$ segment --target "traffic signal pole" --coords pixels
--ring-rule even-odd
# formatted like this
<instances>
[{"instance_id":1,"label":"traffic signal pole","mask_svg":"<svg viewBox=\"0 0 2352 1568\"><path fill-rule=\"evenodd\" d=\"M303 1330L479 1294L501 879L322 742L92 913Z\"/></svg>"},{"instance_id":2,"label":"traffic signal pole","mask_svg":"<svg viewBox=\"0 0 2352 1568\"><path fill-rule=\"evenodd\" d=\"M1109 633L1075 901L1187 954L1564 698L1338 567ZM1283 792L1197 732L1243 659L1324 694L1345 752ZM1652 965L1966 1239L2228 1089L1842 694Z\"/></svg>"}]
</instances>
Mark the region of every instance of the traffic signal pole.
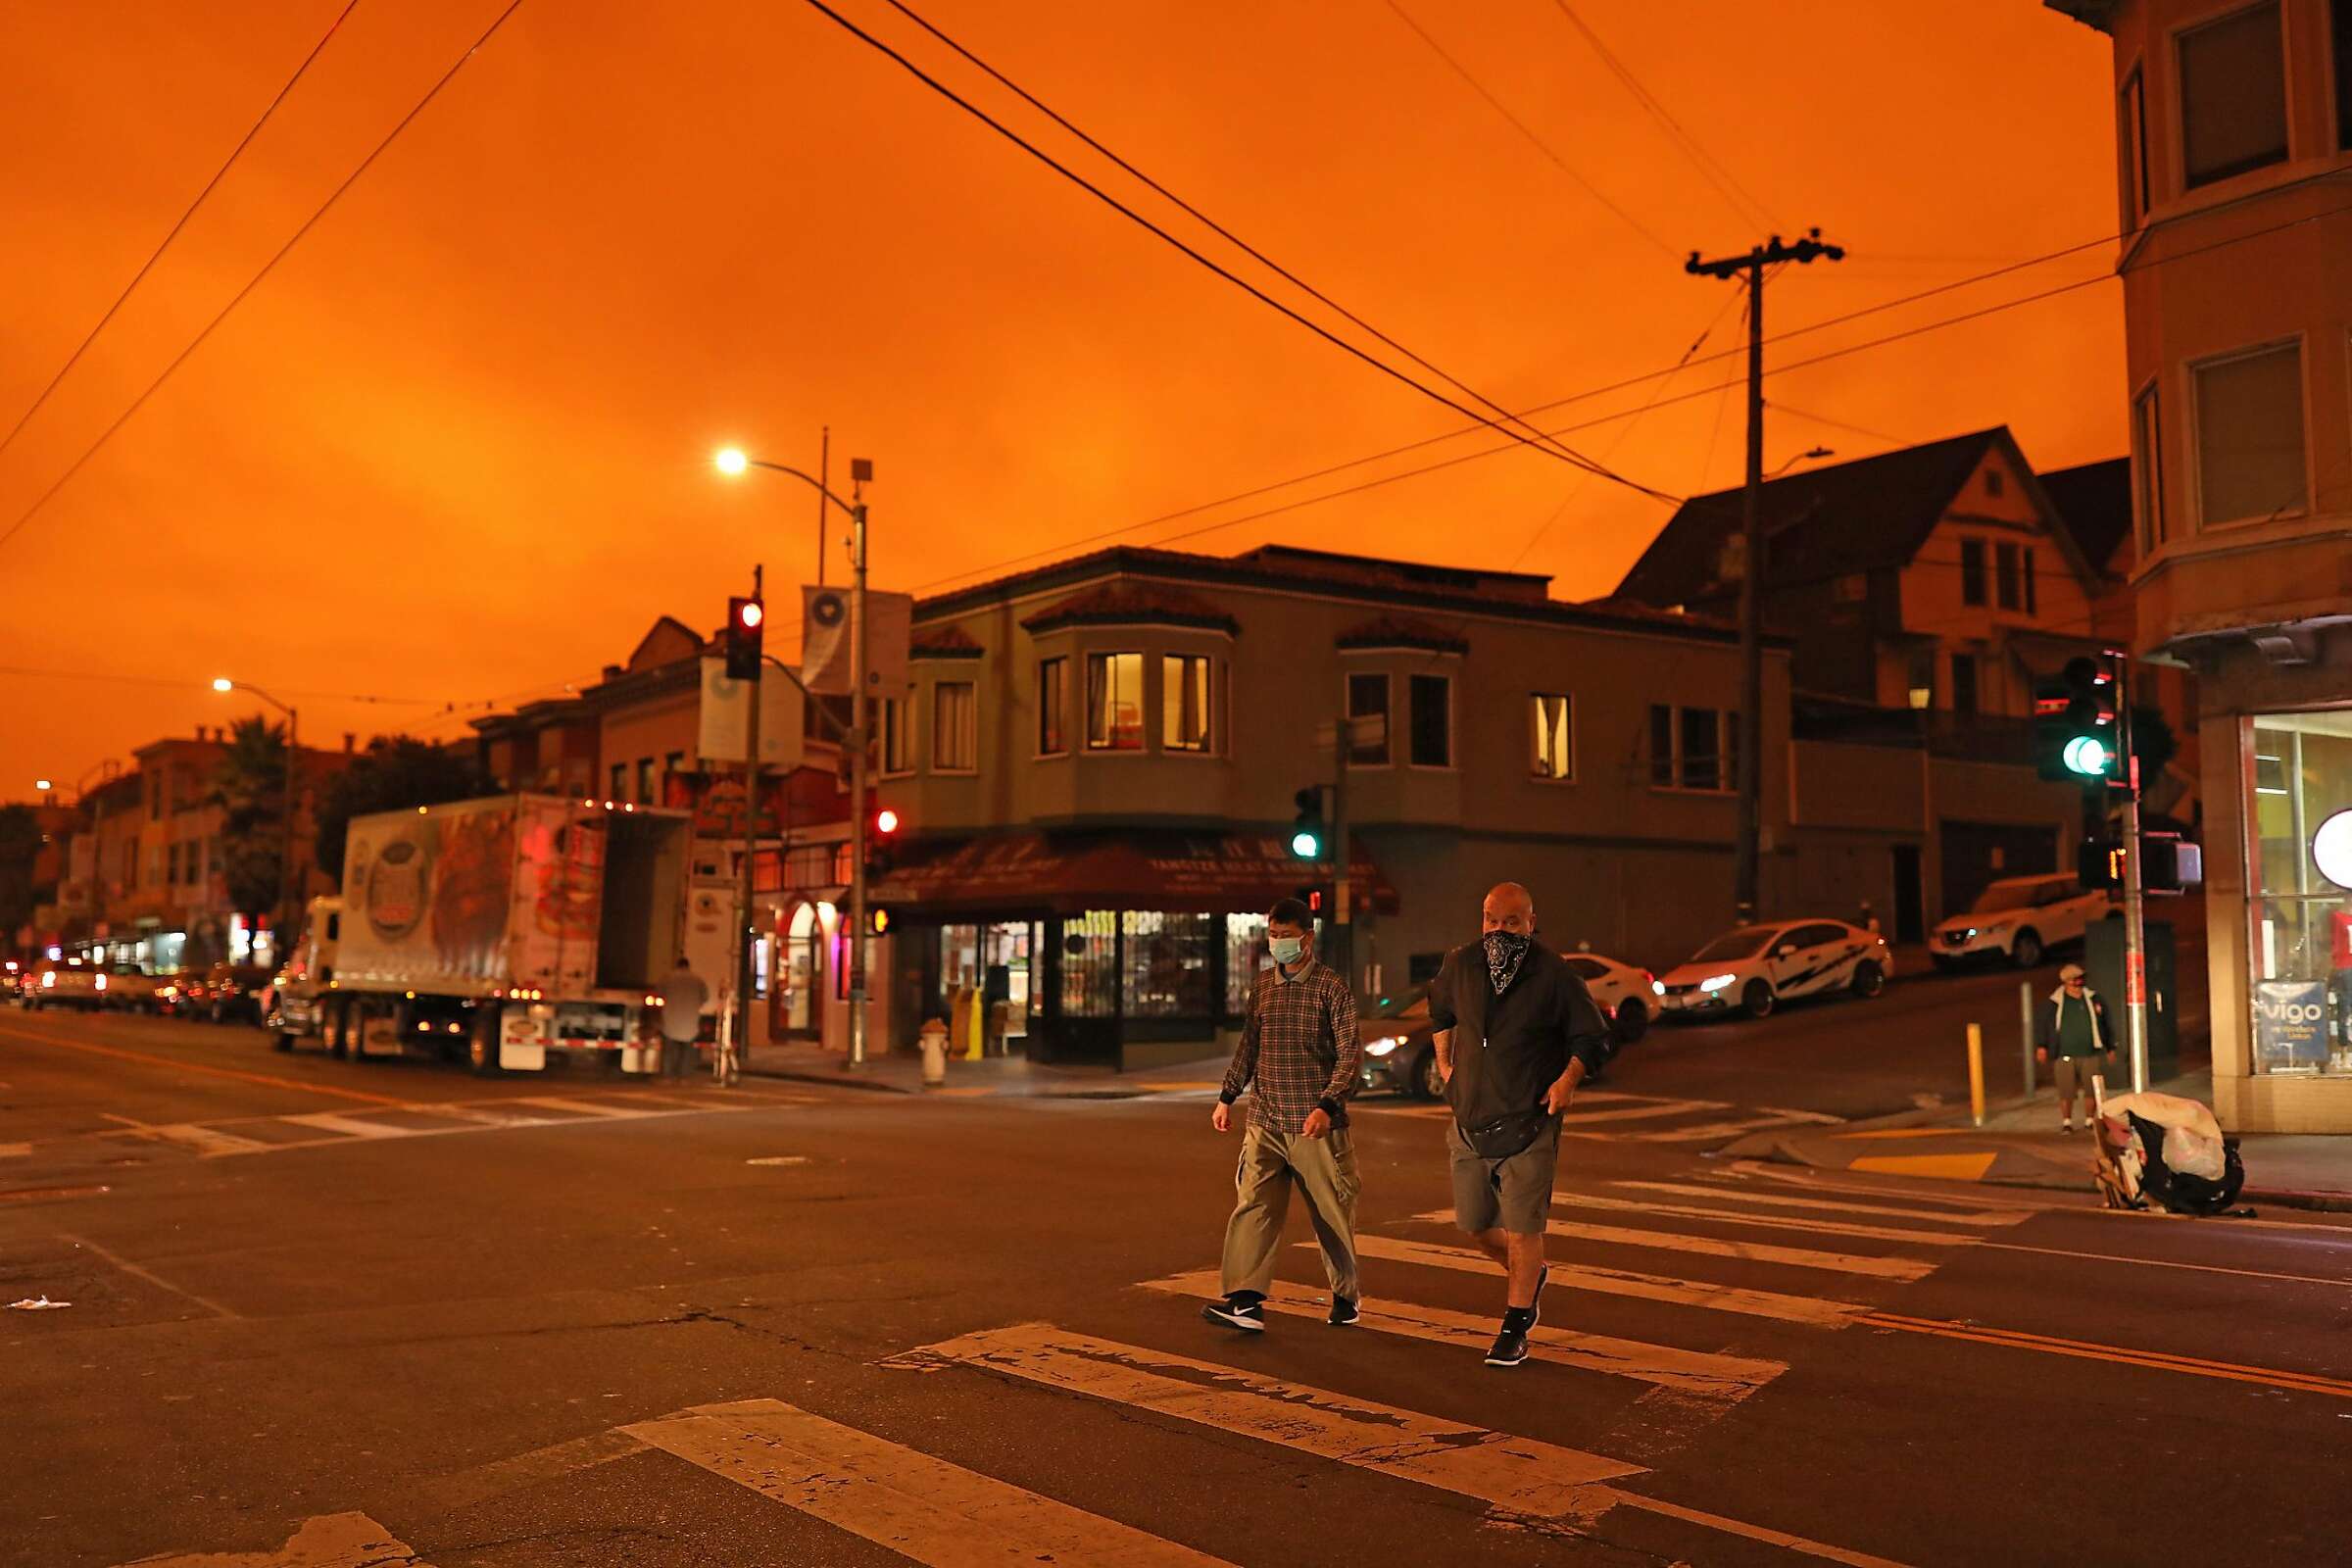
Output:
<instances>
[{"instance_id":1,"label":"traffic signal pole","mask_svg":"<svg viewBox=\"0 0 2352 1568\"><path fill-rule=\"evenodd\" d=\"M1330 833L1333 873L1333 925L1331 951L1334 966L1353 994L1356 990L1351 922L1350 854L1347 805L1347 782L1351 745L1350 719L1344 710L1336 720L1334 754L1335 760Z\"/></svg>"},{"instance_id":2,"label":"traffic signal pole","mask_svg":"<svg viewBox=\"0 0 2352 1568\"><path fill-rule=\"evenodd\" d=\"M2128 652L2117 651L2113 656L2118 738L2126 781L2124 808L2127 1033L2133 1093L2144 1093L2148 1086L2147 1024L2147 988L2145 967L2143 849L2141 833L2139 761L2133 748Z\"/></svg>"},{"instance_id":3,"label":"traffic signal pole","mask_svg":"<svg viewBox=\"0 0 2352 1568\"><path fill-rule=\"evenodd\" d=\"M867 543L866 509L854 484L853 493L852 681L854 690L851 734L851 815L853 838L851 900L849 1067L859 1068L865 1061L868 1006L867 943L870 935L866 866L869 829L867 818L870 706L868 699ZM853 464L854 481L862 471Z\"/></svg>"},{"instance_id":4,"label":"traffic signal pole","mask_svg":"<svg viewBox=\"0 0 2352 1568\"><path fill-rule=\"evenodd\" d=\"M760 714L763 684L759 661L754 662L747 685L749 704L745 769L746 807L743 854L739 878L735 1002L732 1022L735 1059L740 1062L747 1058L756 964L755 957L756 928L754 868L757 852L760 788ZM755 564L752 600L763 607L763 566Z\"/></svg>"}]
</instances>

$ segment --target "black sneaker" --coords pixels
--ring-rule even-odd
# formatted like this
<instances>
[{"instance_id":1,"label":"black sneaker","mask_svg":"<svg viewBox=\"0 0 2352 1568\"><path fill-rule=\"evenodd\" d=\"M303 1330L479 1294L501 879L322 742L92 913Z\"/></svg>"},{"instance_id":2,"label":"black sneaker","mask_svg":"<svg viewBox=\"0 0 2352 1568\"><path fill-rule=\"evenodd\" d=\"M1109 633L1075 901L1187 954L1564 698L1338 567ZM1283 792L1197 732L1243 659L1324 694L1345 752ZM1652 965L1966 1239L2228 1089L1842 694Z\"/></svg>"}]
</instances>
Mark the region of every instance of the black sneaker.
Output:
<instances>
[{"instance_id":1,"label":"black sneaker","mask_svg":"<svg viewBox=\"0 0 2352 1568\"><path fill-rule=\"evenodd\" d=\"M1497 1367L1515 1366L1527 1359L1530 1353L1526 1329L1518 1324L1513 1316L1506 1319L1494 1345L1485 1357L1485 1364Z\"/></svg>"},{"instance_id":2,"label":"black sneaker","mask_svg":"<svg viewBox=\"0 0 2352 1568\"><path fill-rule=\"evenodd\" d=\"M1263 1332L1265 1325L1261 1304L1255 1298L1237 1296L1205 1304L1202 1309L1202 1318L1219 1325L1248 1332Z\"/></svg>"},{"instance_id":3,"label":"black sneaker","mask_svg":"<svg viewBox=\"0 0 2352 1568\"><path fill-rule=\"evenodd\" d=\"M1359 1303L1356 1298L1335 1296L1326 1321L1331 1327L1356 1326L1360 1321Z\"/></svg>"}]
</instances>

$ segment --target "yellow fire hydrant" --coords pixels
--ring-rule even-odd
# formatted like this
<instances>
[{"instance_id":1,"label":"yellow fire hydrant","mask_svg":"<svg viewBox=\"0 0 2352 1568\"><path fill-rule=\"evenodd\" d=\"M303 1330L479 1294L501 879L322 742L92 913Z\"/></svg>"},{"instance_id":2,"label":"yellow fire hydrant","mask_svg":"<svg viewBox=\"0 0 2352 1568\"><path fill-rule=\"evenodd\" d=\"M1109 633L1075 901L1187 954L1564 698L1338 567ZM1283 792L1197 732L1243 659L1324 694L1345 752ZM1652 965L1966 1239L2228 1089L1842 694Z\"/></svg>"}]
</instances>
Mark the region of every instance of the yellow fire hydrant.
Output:
<instances>
[{"instance_id":1,"label":"yellow fire hydrant","mask_svg":"<svg viewBox=\"0 0 2352 1568\"><path fill-rule=\"evenodd\" d=\"M921 1081L927 1087L944 1086L946 1054L948 1040L948 1024L935 1016L925 1022L918 1033L918 1045L921 1060Z\"/></svg>"}]
</instances>

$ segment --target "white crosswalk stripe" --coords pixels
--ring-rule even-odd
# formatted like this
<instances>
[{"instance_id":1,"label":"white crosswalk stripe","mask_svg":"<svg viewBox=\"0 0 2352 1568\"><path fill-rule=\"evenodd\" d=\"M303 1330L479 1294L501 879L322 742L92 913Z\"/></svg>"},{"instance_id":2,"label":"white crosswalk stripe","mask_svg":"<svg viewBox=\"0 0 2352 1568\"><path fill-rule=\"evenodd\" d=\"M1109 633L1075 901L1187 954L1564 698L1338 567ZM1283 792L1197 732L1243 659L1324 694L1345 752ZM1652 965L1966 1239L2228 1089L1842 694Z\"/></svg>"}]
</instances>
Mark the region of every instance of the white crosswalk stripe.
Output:
<instances>
[{"instance_id":1,"label":"white crosswalk stripe","mask_svg":"<svg viewBox=\"0 0 2352 1568\"><path fill-rule=\"evenodd\" d=\"M1842 1118L1821 1112L1776 1107L1736 1106L1733 1102L1587 1090L1579 1093L1561 1119L1562 1135L1591 1141L1664 1144L1725 1143L1748 1133L1803 1124L1839 1124ZM1384 1100L1354 1102L1350 1109L1381 1117L1390 1116L1444 1121L1453 1116L1448 1104Z\"/></svg>"},{"instance_id":2,"label":"white crosswalk stripe","mask_svg":"<svg viewBox=\"0 0 2352 1568\"><path fill-rule=\"evenodd\" d=\"M330 1113L287 1114L277 1119L284 1124L310 1128L350 1138L377 1139L416 1136L426 1129Z\"/></svg>"},{"instance_id":3,"label":"white crosswalk stripe","mask_svg":"<svg viewBox=\"0 0 2352 1568\"><path fill-rule=\"evenodd\" d=\"M1549 1289L1582 1291L1759 1317L1824 1328L1840 1328L1871 1309L1868 1304L1554 1260L1549 1263ZM1358 1256L1497 1277L1496 1265L1483 1253L1471 1249L1384 1237L1358 1236Z\"/></svg>"},{"instance_id":4,"label":"white crosswalk stripe","mask_svg":"<svg viewBox=\"0 0 2352 1568\"><path fill-rule=\"evenodd\" d=\"M1722 1142L1752 1132L1814 1121L1814 1117L1778 1113L1771 1113L1735 1121L1716 1121L1693 1126L1617 1135L1627 1141L1650 1143L1678 1143ZM1564 1136L1597 1137L1603 1135L1567 1131Z\"/></svg>"},{"instance_id":5,"label":"white crosswalk stripe","mask_svg":"<svg viewBox=\"0 0 2352 1568\"><path fill-rule=\"evenodd\" d=\"M2013 1226L2032 1216L2032 1210L2018 1209L1969 1211L1934 1210L1918 1207L1814 1199L1730 1186L1616 1179L1608 1185L1622 1189L1655 1192L1783 1207L1878 1215L1942 1223L1994 1227Z\"/></svg>"},{"instance_id":6,"label":"white crosswalk stripe","mask_svg":"<svg viewBox=\"0 0 2352 1568\"><path fill-rule=\"evenodd\" d=\"M1723 1224L1799 1231L1825 1235L1950 1248L1981 1245L1983 1238L1965 1233L1940 1232L1796 1216L1755 1213L1697 1205L1612 1198L1588 1194L1554 1193L1554 1207L1579 1207L1613 1212L1645 1213L1674 1218L1705 1220Z\"/></svg>"},{"instance_id":7,"label":"white crosswalk stripe","mask_svg":"<svg viewBox=\"0 0 2352 1568\"><path fill-rule=\"evenodd\" d=\"M1683 1234L1589 1224L1554 1219L1545 1226L1550 1236L1634 1248L1648 1248L1911 1282L1933 1272L1935 1265L1926 1260L1895 1256L1867 1256ZM1451 1212L1441 1211L1417 1216L1422 1221L1451 1223Z\"/></svg>"}]
</instances>

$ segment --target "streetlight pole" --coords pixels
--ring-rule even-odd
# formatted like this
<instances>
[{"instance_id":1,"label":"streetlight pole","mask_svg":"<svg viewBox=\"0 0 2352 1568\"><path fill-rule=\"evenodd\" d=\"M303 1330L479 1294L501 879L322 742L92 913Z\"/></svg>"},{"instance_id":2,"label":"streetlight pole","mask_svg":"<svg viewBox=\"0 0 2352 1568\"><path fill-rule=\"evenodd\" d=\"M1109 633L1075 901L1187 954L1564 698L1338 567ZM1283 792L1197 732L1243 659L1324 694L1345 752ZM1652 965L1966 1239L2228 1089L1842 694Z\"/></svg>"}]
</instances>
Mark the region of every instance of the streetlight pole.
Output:
<instances>
[{"instance_id":1,"label":"streetlight pole","mask_svg":"<svg viewBox=\"0 0 2352 1568\"><path fill-rule=\"evenodd\" d=\"M243 691L284 713L288 720L286 744L283 833L284 841L278 906L273 913L273 957L281 966L289 955L293 904L296 897L294 875L296 840L295 807L298 770L298 710L252 684L217 677L212 684L216 692ZM249 955L254 933L249 933Z\"/></svg>"},{"instance_id":2,"label":"streetlight pole","mask_svg":"<svg viewBox=\"0 0 2352 1568\"><path fill-rule=\"evenodd\" d=\"M852 719L846 742L851 750L852 866L850 923L850 1032L848 1065L854 1069L864 1064L868 1004L865 946L869 919L865 869L868 829L866 817L868 723L868 639L866 610L867 551L867 514L860 488L873 477L870 459L852 459L852 498L845 502L820 480L789 466L753 458L733 447L718 452L714 461L720 471L733 476L755 467L795 477L817 492L822 501L847 513L852 521Z\"/></svg>"}]
</instances>

